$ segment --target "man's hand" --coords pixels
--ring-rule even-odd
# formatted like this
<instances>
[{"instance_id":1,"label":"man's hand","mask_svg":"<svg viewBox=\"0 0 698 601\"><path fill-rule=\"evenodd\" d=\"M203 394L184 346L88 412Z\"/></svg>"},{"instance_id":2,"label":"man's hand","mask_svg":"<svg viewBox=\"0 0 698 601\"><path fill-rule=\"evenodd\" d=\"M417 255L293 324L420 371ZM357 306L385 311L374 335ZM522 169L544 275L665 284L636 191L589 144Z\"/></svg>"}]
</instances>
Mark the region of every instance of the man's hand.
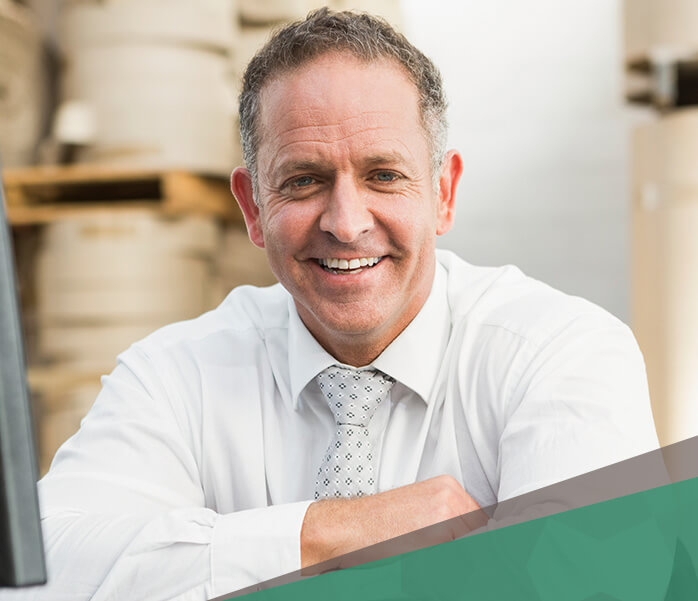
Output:
<instances>
[{"instance_id":1,"label":"man's hand","mask_svg":"<svg viewBox=\"0 0 698 601\"><path fill-rule=\"evenodd\" d=\"M479 505L471 498L454 478L444 475L374 495L351 499L322 500L309 505L301 531L301 562L303 568L455 517L479 509ZM432 544L453 539L458 534L451 528L439 532Z\"/></svg>"}]
</instances>

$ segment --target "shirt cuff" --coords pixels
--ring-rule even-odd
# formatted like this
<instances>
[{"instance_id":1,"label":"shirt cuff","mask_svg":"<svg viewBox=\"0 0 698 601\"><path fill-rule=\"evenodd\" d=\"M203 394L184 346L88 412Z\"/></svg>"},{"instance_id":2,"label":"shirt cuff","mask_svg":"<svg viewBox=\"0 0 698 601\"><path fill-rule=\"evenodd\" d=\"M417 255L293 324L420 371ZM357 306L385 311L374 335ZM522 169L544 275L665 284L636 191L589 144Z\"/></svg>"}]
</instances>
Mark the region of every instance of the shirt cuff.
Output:
<instances>
[{"instance_id":1,"label":"shirt cuff","mask_svg":"<svg viewBox=\"0 0 698 601\"><path fill-rule=\"evenodd\" d=\"M300 537L302 525L308 507L313 501L303 501L294 503L266 507L219 515L214 528L211 551L211 575L212 593L217 596L226 594L251 585L301 569Z\"/></svg>"}]
</instances>

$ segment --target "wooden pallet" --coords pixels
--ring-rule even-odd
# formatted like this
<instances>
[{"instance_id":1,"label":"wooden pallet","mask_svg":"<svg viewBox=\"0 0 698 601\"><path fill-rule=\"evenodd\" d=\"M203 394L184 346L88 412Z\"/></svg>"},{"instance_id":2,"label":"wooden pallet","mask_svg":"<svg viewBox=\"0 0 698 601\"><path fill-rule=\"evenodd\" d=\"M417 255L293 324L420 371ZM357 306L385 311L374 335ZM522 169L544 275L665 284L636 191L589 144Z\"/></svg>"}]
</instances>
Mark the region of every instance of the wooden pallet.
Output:
<instances>
[{"instance_id":1,"label":"wooden pallet","mask_svg":"<svg viewBox=\"0 0 698 601\"><path fill-rule=\"evenodd\" d=\"M145 170L79 166L51 166L5 169L2 174L6 198L8 219L12 225L31 225L51 222L58 218L79 216L86 213L107 209L111 210L156 209L167 215L198 214L211 215L225 220L240 221L242 217L225 178L198 174L180 170Z\"/></svg>"}]
</instances>

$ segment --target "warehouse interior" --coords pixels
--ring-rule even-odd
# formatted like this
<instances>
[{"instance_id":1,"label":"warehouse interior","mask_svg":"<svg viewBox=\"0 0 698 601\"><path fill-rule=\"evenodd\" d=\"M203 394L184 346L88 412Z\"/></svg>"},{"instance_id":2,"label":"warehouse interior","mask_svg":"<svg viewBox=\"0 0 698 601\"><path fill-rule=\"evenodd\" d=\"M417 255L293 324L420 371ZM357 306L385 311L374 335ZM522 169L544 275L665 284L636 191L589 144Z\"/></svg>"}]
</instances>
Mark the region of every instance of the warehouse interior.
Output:
<instances>
[{"instance_id":1,"label":"warehouse interior","mask_svg":"<svg viewBox=\"0 0 698 601\"><path fill-rule=\"evenodd\" d=\"M195 316L217 305L235 285L275 283L263 253L250 243L227 182L231 169L243 163L236 123L239 80L248 61L274 28L324 4L313 0L0 0L0 164L14 243L41 472L45 473L57 448L76 430L100 389L100 377L113 369L117 354L162 325ZM338 10L367 10L384 16L437 63L449 98L449 146L461 150L465 164L455 227L439 243L476 265L511 264L565 292L591 299L631 326L645 356L656 425L663 446L698 434L698 236L698 4L690 0L487 0L333 0L327 4Z\"/></svg>"}]
</instances>

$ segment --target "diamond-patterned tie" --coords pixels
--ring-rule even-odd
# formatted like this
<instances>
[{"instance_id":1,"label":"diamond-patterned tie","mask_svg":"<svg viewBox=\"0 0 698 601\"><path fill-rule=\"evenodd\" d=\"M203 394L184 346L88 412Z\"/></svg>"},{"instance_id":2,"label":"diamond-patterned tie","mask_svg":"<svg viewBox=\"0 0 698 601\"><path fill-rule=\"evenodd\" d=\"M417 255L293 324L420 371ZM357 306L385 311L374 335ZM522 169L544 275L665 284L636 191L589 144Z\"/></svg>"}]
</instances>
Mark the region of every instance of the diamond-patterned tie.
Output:
<instances>
[{"instance_id":1,"label":"diamond-patterned tie","mask_svg":"<svg viewBox=\"0 0 698 601\"><path fill-rule=\"evenodd\" d=\"M366 369L358 370L334 365L328 368L315 377L335 417L336 429L318 472L315 490L315 499L342 497L356 497L374 493L377 488L376 458L369 437L369 423L381 402L386 398L394 382L391 377L377 370Z\"/></svg>"}]
</instances>

